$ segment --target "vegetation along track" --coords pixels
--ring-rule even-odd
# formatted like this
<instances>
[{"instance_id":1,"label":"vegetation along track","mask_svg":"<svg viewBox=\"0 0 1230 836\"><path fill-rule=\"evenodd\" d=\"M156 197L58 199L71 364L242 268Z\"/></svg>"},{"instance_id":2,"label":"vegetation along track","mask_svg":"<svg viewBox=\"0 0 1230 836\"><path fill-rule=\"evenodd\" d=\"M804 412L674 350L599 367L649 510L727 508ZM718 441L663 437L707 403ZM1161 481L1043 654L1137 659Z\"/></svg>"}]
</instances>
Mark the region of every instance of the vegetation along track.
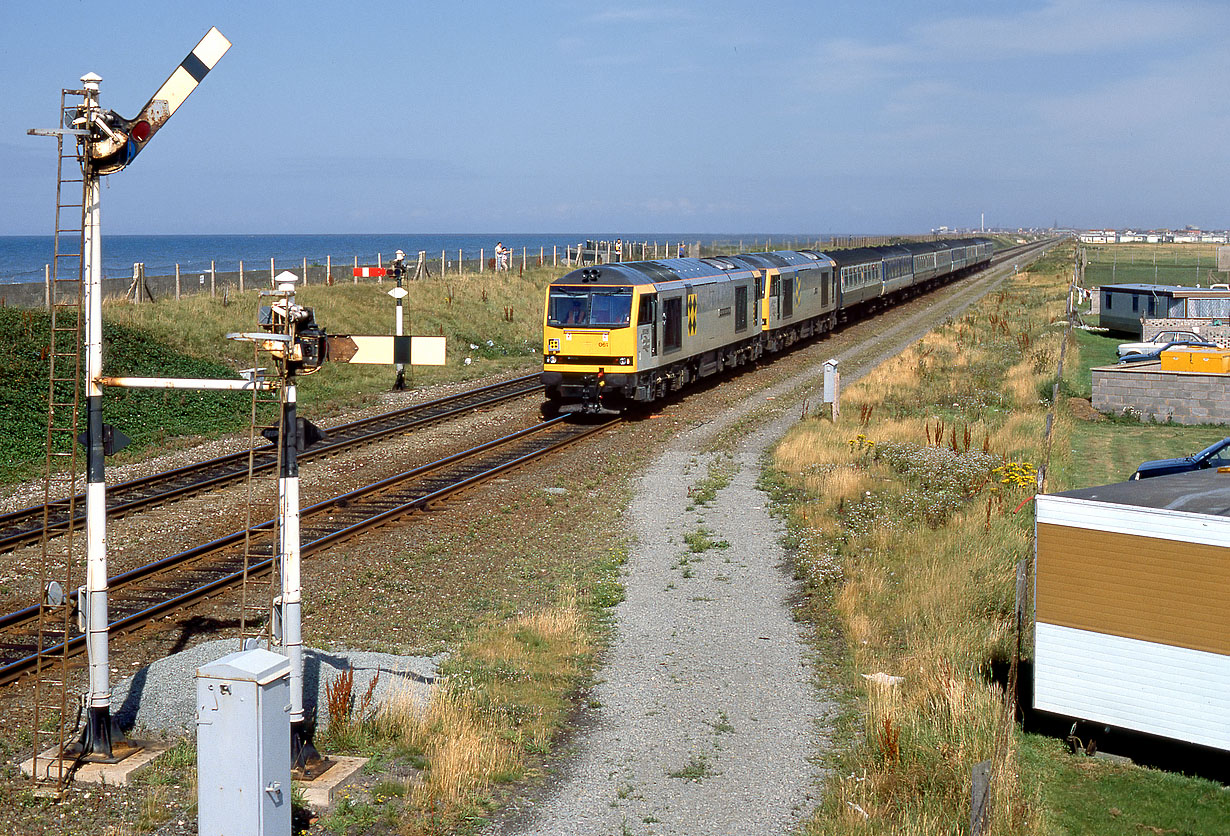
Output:
<instances>
[{"instance_id":1,"label":"vegetation along track","mask_svg":"<svg viewBox=\"0 0 1230 836\"><path fill-rule=\"evenodd\" d=\"M580 422L563 417L539 424L305 508L301 512L301 554L306 557L350 537L410 513L425 510L449 496L619 423L617 418L599 422ZM132 631L150 621L242 583L246 531L240 530L199 546L109 578L110 633ZM32 669L37 647L36 629L37 607L31 606L0 617L0 685L11 683ZM268 520L252 527L249 543L249 573L264 574L271 570L274 553L274 520ZM70 640L70 654L84 650L84 636Z\"/></svg>"},{"instance_id":2,"label":"vegetation along track","mask_svg":"<svg viewBox=\"0 0 1230 836\"><path fill-rule=\"evenodd\" d=\"M450 396L412 405L383 414L328 428L328 437L300 455L300 460L329 456L346 449L374 441L541 390L538 374L532 374ZM107 513L109 517L119 517L138 509L162 503L244 478L248 471L249 450L245 450L113 485L107 487ZM39 504L0 515L0 553L39 541L44 530L44 505ZM47 536L55 536L65 531L69 514L69 499L61 498L48 504ZM253 472L260 472L276 466L276 447L271 445L254 451ZM78 494L75 503L75 525L83 525L85 517L85 495Z\"/></svg>"}]
</instances>

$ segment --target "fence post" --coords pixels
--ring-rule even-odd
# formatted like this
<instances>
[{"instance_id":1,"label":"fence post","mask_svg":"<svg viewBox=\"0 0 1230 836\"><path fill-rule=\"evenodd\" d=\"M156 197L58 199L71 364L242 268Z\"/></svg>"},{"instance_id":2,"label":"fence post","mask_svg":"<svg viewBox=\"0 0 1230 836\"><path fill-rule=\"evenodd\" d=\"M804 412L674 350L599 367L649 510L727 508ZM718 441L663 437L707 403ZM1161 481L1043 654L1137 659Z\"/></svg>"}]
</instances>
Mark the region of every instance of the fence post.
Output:
<instances>
[{"instance_id":1,"label":"fence post","mask_svg":"<svg viewBox=\"0 0 1230 836\"><path fill-rule=\"evenodd\" d=\"M216 295L216 276L215 261L211 259L210 276L210 294L212 298Z\"/></svg>"},{"instance_id":2,"label":"fence post","mask_svg":"<svg viewBox=\"0 0 1230 836\"><path fill-rule=\"evenodd\" d=\"M354 269L353 280L354 284L358 285L358 263L357 254L354 257Z\"/></svg>"},{"instance_id":3,"label":"fence post","mask_svg":"<svg viewBox=\"0 0 1230 836\"><path fill-rule=\"evenodd\" d=\"M331 272L331 255L327 255L326 260L326 284L331 287L333 283Z\"/></svg>"},{"instance_id":4,"label":"fence post","mask_svg":"<svg viewBox=\"0 0 1230 836\"><path fill-rule=\"evenodd\" d=\"M181 285L180 266L177 262L175 265L175 297L176 301L179 301L181 297Z\"/></svg>"},{"instance_id":5,"label":"fence post","mask_svg":"<svg viewBox=\"0 0 1230 836\"><path fill-rule=\"evenodd\" d=\"M479 273L483 272L485 268L485 248L480 248Z\"/></svg>"},{"instance_id":6,"label":"fence post","mask_svg":"<svg viewBox=\"0 0 1230 836\"><path fill-rule=\"evenodd\" d=\"M383 268L382 254L378 252L378 267Z\"/></svg>"},{"instance_id":7,"label":"fence post","mask_svg":"<svg viewBox=\"0 0 1230 836\"><path fill-rule=\"evenodd\" d=\"M557 268L558 264L558 245L553 245L553 259L552 266Z\"/></svg>"},{"instance_id":8,"label":"fence post","mask_svg":"<svg viewBox=\"0 0 1230 836\"><path fill-rule=\"evenodd\" d=\"M303 284L305 287L308 283L307 264L307 260L305 256L303 259Z\"/></svg>"},{"instance_id":9,"label":"fence post","mask_svg":"<svg viewBox=\"0 0 1230 836\"><path fill-rule=\"evenodd\" d=\"M45 264L45 306L48 311L50 311L52 307L51 296L51 287L50 264Z\"/></svg>"},{"instance_id":10,"label":"fence post","mask_svg":"<svg viewBox=\"0 0 1230 836\"><path fill-rule=\"evenodd\" d=\"M463 267L463 251L460 247L458 251L458 257L457 270L459 277L462 273Z\"/></svg>"},{"instance_id":11,"label":"fence post","mask_svg":"<svg viewBox=\"0 0 1230 836\"><path fill-rule=\"evenodd\" d=\"M544 255L545 247L540 245L540 250L538 262L539 267L543 266L544 259Z\"/></svg>"},{"instance_id":12,"label":"fence post","mask_svg":"<svg viewBox=\"0 0 1230 836\"><path fill-rule=\"evenodd\" d=\"M527 247L523 246L522 260L521 271L523 274L526 267L527 259Z\"/></svg>"},{"instance_id":13,"label":"fence post","mask_svg":"<svg viewBox=\"0 0 1230 836\"><path fill-rule=\"evenodd\" d=\"M971 781L971 807L970 830L971 836L981 836L986 823L990 779L991 761L987 760L975 764L972 770Z\"/></svg>"},{"instance_id":14,"label":"fence post","mask_svg":"<svg viewBox=\"0 0 1230 836\"><path fill-rule=\"evenodd\" d=\"M243 260L239 260L239 292L243 293L245 289L244 270Z\"/></svg>"},{"instance_id":15,"label":"fence post","mask_svg":"<svg viewBox=\"0 0 1230 836\"><path fill-rule=\"evenodd\" d=\"M446 262L446 251L442 248L441 259L440 276L443 277L445 272Z\"/></svg>"}]
</instances>

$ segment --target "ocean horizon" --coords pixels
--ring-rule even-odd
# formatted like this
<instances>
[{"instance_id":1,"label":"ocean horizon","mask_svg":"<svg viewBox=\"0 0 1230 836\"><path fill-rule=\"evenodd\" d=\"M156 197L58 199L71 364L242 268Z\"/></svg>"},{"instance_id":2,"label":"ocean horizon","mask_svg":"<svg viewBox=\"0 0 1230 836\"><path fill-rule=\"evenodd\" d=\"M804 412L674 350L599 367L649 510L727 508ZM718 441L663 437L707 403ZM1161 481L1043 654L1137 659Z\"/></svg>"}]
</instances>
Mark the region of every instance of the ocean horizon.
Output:
<instances>
[{"instance_id":1,"label":"ocean horizon","mask_svg":"<svg viewBox=\"0 0 1230 836\"><path fill-rule=\"evenodd\" d=\"M764 249L771 240L779 249L794 241L799 246L812 246L831 239L832 235L818 236L761 233L735 234L713 233L591 233L330 234L124 235L102 235L103 277L131 276L134 262L143 262L146 276L174 275L177 264L182 274L209 272L211 260L218 272L237 271L242 260L245 269L255 272L267 269L272 257L276 267L294 270L306 258L309 264L325 264L328 257L343 270L357 259L360 265L376 263L378 257L386 261L400 248L413 260L419 251L426 251L428 259L437 263L443 250L449 263L456 262L459 249L466 261L491 256L497 241L512 248L519 258L523 249L533 258L542 250L549 259L556 246L562 260L565 247L592 241L656 242L662 245L699 241L706 244L744 244L749 250ZM53 237L49 235L0 235L0 284L43 282L45 266L53 260ZM626 257L640 255L627 247Z\"/></svg>"}]
</instances>

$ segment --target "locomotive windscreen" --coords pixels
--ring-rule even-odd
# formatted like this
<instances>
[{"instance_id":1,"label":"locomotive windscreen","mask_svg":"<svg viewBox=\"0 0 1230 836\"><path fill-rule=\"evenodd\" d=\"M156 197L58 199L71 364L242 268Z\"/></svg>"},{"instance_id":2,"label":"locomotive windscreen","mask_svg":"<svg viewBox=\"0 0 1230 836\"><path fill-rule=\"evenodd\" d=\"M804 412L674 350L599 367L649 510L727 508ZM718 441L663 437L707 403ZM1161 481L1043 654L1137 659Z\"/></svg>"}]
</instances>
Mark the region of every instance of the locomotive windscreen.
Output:
<instances>
[{"instance_id":1,"label":"locomotive windscreen","mask_svg":"<svg viewBox=\"0 0 1230 836\"><path fill-rule=\"evenodd\" d=\"M629 325L632 305L632 288L590 288L552 287L549 292L548 313L548 325L555 326L623 327Z\"/></svg>"}]
</instances>

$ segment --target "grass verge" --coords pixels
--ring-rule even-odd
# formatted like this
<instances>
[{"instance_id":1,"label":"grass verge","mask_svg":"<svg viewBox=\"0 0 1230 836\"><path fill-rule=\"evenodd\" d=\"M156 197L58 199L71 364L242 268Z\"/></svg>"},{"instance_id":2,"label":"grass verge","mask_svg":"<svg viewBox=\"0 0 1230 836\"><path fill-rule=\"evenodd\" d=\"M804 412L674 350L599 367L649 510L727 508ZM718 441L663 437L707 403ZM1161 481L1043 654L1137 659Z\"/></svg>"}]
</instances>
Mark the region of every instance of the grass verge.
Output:
<instances>
[{"instance_id":1,"label":"grass verge","mask_svg":"<svg viewBox=\"0 0 1230 836\"><path fill-rule=\"evenodd\" d=\"M777 446L768 480L788 502L798 568L810 591L808 608L828 646L838 652L826 671L844 685L835 751L821 804L803 829L810 834L968 832L971 772L975 764L990 760L992 776L985 833L1112 832L1094 828L1095 813L1063 809L1073 769L1084 769L1046 739L1026 736L1014 722L1009 698L993 676L1014 652L1014 566L1032 554L1032 519L1029 502L1044 455L1043 434L1063 336L1055 321L1063 312L1071 247L1043 260L846 391L840 421L805 419ZM1055 421L1051 461L1068 477L1093 471L1082 446L1094 430L1075 426L1064 400ZM1167 781L1172 813L1208 801L1208 783L1122 766L1144 786ZM1079 388L1078 343L1067 346L1062 392ZM1106 808L1135 811L1128 785L1097 796ZM1134 819L1151 830L1166 818L1141 811ZM1230 804L1224 793L1216 807L1224 824ZM1188 832L1214 833L1207 819Z\"/></svg>"}]
</instances>

